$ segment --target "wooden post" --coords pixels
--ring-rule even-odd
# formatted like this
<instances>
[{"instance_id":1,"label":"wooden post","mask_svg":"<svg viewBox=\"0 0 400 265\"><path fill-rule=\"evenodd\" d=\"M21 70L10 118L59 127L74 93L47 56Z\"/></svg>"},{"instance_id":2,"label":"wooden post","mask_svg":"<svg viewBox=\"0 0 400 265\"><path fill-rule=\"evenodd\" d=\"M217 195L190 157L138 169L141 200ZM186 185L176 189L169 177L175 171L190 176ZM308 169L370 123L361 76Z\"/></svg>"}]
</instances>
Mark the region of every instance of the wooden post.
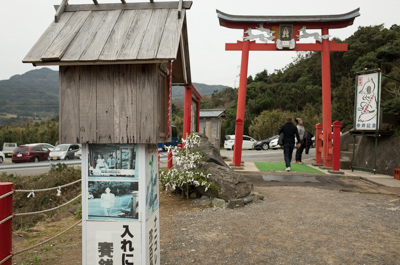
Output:
<instances>
[{"instance_id":1,"label":"wooden post","mask_svg":"<svg viewBox=\"0 0 400 265\"><path fill-rule=\"evenodd\" d=\"M250 45L250 41L244 41L242 48L242 53L240 75L240 79L238 95L237 112L236 119L235 134L235 138L233 160L233 164L238 168L241 164L242 145L243 141L244 121L245 106L246 100L247 80L248 64ZM244 33L244 38L249 34ZM246 27L244 31L249 30Z\"/></svg>"},{"instance_id":2,"label":"wooden post","mask_svg":"<svg viewBox=\"0 0 400 265\"><path fill-rule=\"evenodd\" d=\"M315 142L316 148L315 146L316 150L315 164L318 165L322 165L322 129L323 127L321 123L317 123L319 124L316 124Z\"/></svg>"},{"instance_id":3,"label":"wooden post","mask_svg":"<svg viewBox=\"0 0 400 265\"><path fill-rule=\"evenodd\" d=\"M7 219L4 223L0 224L0 262L12 255L12 219ZM0 200L0 222L9 217L12 216L12 194L1 199ZM0 196L4 195L8 193L13 190L13 183L7 182L3 182L5 183L0 183ZM7 265L11 265L13 259L9 258L1 264Z\"/></svg>"}]
</instances>

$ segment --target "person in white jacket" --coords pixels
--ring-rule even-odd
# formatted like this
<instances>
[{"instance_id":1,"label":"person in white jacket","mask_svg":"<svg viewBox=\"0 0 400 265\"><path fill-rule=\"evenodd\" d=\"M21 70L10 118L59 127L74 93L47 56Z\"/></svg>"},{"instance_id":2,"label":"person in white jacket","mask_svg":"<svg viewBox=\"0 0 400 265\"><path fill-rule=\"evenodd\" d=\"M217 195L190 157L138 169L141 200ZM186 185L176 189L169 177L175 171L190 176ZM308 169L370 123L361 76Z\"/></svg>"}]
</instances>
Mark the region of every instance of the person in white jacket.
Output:
<instances>
[{"instance_id":1,"label":"person in white jacket","mask_svg":"<svg viewBox=\"0 0 400 265\"><path fill-rule=\"evenodd\" d=\"M296 163L298 164L302 164L302 154L305 147L305 141L304 136L306 131L303 125L303 120L300 118L296 118L297 128L299 135L300 140L300 144L296 152Z\"/></svg>"}]
</instances>

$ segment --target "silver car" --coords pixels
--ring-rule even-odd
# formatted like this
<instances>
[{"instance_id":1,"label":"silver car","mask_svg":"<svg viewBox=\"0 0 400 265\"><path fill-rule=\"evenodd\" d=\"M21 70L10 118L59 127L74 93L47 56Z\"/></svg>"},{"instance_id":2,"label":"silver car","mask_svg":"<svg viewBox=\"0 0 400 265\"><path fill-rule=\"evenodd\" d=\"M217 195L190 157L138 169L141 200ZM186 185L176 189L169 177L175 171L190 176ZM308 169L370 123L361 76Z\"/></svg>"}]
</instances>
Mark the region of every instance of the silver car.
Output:
<instances>
[{"instance_id":1,"label":"silver car","mask_svg":"<svg viewBox=\"0 0 400 265\"><path fill-rule=\"evenodd\" d=\"M75 153L80 149L78 144L59 144L61 145L57 145L50 153L49 156L49 160L65 160L74 159L75 157Z\"/></svg>"}]
</instances>

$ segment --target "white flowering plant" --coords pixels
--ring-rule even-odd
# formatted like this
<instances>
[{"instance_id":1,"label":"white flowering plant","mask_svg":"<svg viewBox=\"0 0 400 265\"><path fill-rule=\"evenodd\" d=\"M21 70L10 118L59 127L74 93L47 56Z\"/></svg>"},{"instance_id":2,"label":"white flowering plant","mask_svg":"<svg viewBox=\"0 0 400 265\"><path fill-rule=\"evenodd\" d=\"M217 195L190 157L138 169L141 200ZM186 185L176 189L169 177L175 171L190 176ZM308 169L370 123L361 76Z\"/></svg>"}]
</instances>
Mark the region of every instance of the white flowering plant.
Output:
<instances>
[{"instance_id":1,"label":"white flowering plant","mask_svg":"<svg viewBox=\"0 0 400 265\"><path fill-rule=\"evenodd\" d=\"M217 191L216 185L209 180L210 174L198 168L198 165L201 160L202 154L198 151L192 151L191 148L198 146L200 143L200 136L196 133L191 133L186 140L182 139L183 148L173 147L172 151L176 164L174 168L161 170L160 175L160 183L164 186L166 191L171 190L181 190L183 194L186 190L187 199L189 196L190 190L200 186L206 191L210 188ZM168 152L170 151L171 147L169 147Z\"/></svg>"}]
</instances>

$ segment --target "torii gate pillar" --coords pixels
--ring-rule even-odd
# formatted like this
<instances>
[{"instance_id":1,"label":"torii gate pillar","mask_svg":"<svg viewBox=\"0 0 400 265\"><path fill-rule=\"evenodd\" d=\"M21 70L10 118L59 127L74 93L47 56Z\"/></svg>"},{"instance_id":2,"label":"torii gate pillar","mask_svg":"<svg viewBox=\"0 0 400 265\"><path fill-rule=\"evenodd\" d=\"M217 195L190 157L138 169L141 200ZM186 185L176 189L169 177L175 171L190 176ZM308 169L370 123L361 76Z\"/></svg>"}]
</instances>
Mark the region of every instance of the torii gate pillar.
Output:
<instances>
[{"instance_id":1,"label":"torii gate pillar","mask_svg":"<svg viewBox=\"0 0 400 265\"><path fill-rule=\"evenodd\" d=\"M332 146L332 142L329 137L332 131L331 126L331 86L330 63L330 54L329 39L323 39L322 44L322 50L321 54L322 64L322 103L323 125L323 163L324 167L332 167L332 152L331 154ZM321 31L323 35L328 35L329 31L327 27L322 27Z\"/></svg>"},{"instance_id":2,"label":"torii gate pillar","mask_svg":"<svg viewBox=\"0 0 400 265\"><path fill-rule=\"evenodd\" d=\"M246 98L247 83L248 63L249 54L250 46L250 42L248 41L243 43L242 50L240 77L239 86L237 111L235 129L235 138L233 160L233 164L238 167L241 165L241 155L243 139L244 123L244 118ZM245 32L244 36L248 35Z\"/></svg>"}]
</instances>

